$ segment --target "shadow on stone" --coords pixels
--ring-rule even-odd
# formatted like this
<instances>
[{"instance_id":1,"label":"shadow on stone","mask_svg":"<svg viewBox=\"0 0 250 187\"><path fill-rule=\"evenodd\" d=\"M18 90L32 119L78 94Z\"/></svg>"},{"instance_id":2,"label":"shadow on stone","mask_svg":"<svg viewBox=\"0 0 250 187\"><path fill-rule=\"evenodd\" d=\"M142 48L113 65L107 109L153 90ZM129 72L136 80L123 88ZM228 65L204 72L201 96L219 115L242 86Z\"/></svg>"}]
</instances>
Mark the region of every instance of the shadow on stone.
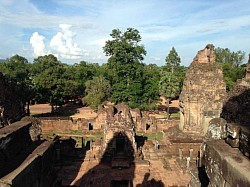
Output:
<instances>
[{"instance_id":1,"label":"shadow on stone","mask_svg":"<svg viewBox=\"0 0 250 187\"><path fill-rule=\"evenodd\" d=\"M157 181L153 178L154 179L149 179L150 175L150 173L146 173L144 176L144 178L142 184L139 184L135 186L138 187L152 187L150 186L155 187L163 187L165 186L162 181Z\"/></svg>"},{"instance_id":2,"label":"shadow on stone","mask_svg":"<svg viewBox=\"0 0 250 187\"><path fill-rule=\"evenodd\" d=\"M198 167L198 177L200 181L201 185L201 187L208 187L209 183L209 179L206 172L205 167L206 166L201 166L203 167Z\"/></svg>"},{"instance_id":3,"label":"shadow on stone","mask_svg":"<svg viewBox=\"0 0 250 187\"><path fill-rule=\"evenodd\" d=\"M77 181L74 183L78 186L83 187L133 187L133 182L135 175L135 150L136 148L135 141L128 137L128 135L123 131L114 133L113 137L103 147L107 147L103 151L102 155L98 164L92 168L86 173ZM164 187L163 183L152 178L149 180L150 173L146 173L144 179L141 184L135 185L140 187L144 186L157 186Z\"/></svg>"}]
</instances>

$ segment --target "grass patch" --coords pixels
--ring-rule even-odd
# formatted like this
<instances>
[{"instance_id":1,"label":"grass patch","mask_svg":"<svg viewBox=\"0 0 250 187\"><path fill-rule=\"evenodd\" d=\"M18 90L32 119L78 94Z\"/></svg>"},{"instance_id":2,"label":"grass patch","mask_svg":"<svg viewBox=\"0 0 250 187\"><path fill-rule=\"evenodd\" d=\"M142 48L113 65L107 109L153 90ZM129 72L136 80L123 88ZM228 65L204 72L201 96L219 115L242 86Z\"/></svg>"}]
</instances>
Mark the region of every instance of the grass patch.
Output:
<instances>
[{"instance_id":1,"label":"grass patch","mask_svg":"<svg viewBox=\"0 0 250 187\"><path fill-rule=\"evenodd\" d=\"M141 132L141 134L137 134L137 135L146 137L148 141L149 140L156 140L161 141L163 138L163 132L160 132L156 133L146 133L142 134Z\"/></svg>"},{"instance_id":2,"label":"grass patch","mask_svg":"<svg viewBox=\"0 0 250 187\"><path fill-rule=\"evenodd\" d=\"M180 118L180 112L176 112L178 113L172 113L170 117L171 118L172 117L176 118Z\"/></svg>"},{"instance_id":3,"label":"grass patch","mask_svg":"<svg viewBox=\"0 0 250 187\"><path fill-rule=\"evenodd\" d=\"M61 134L61 136L65 135L70 136L70 135L75 136L83 136L85 139L85 141L91 140L96 141L94 140L100 139L104 137L104 133L100 131L92 132L93 131L83 132L80 130L74 130L76 131L66 132L52 131L48 132L44 132L44 134L49 135L56 135L60 136Z\"/></svg>"},{"instance_id":4,"label":"grass patch","mask_svg":"<svg viewBox=\"0 0 250 187\"><path fill-rule=\"evenodd\" d=\"M173 118L180 118L180 112L175 112L177 113L171 113L170 118L170 119ZM167 118L168 117L168 113L164 112L162 112L158 114L161 115Z\"/></svg>"}]
</instances>

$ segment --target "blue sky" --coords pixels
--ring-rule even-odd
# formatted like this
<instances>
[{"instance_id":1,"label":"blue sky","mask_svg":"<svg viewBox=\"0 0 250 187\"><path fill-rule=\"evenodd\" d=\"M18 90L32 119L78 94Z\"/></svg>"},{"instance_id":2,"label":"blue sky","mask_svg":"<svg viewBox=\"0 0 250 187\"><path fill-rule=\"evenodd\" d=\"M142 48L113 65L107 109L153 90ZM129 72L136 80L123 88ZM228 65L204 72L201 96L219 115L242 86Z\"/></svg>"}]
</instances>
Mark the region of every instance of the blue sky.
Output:
<instances>
[{"instance_id":1,"label":"blue sky","mask_svg":"<svg viewBox=\"0 0 250 187\"><path fill-rule=\"evenodd\" d=\"M1 43L0 58L7 58L17 54L23 56L32 62L35 57L51 53L55 55L63 62L71 64L84 60L90 62L106 63L108 57L104 55L102 48L107 40L111 38L109 35L113 29L117 28L123 31L130 27L138 29L142 38L141 44L144 45L147 52L144 62L147 64L152 63L159 65L163 65L170 49L174 46L182 60L182 65L188 66L192 61L198 51L204 48L208 43L212 43L217 47L228 48L233 51L241 50L250 53L250 0L212 0L208 1L202 0L105 0L0 0L0 37Z\"/></svg>"}]
</instances>

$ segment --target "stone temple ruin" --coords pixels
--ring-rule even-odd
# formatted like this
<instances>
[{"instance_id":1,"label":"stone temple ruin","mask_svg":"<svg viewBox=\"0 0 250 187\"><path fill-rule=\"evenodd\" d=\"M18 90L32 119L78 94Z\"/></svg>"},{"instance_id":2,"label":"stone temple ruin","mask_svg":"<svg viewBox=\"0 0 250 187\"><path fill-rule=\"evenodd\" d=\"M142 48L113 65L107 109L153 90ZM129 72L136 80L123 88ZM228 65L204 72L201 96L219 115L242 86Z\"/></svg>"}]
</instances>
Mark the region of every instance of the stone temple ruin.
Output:
<instances>
[{"instance_id":1,"label":"stone temple ruin","mask_svg":"<svg viewBox=\"0 0 250 187\"><path fill-rule=\"evenodd\" d=\"M180 95L180 129L186 132L206 133L208 126L210 120L214 118L219 117L222 110L223 105L223 101L225 97L226 93L226 86L224 81L223 76L222 68L215 63L215 54L213 45L209 44L206 48L198 52L197 56L194 59L189 68L187 72L182 91Z\"/></svg>"},{"instance_id":2,"label":"stone temple ruin","mask_svg":"<svg viewBox=\"0 0 250 187\"><path fill-rule=\"evenodd\" d=\"M43 117L39 119L27 117L6 127L0 129L0 186L7 187L36 187L83 186L107 187L124 186L128 187L153 186L180 187L185 186L196 187L200 186L221 187L250 186L249 136L249 114L250 60L247 67L245 79L239 80L231 92L227 94L221 67L215 63L214 45L209 44L202 50L198 52L187 73L180 99L180 120L167 119L151 111L147 112L136 109L131 109L126 105L121 103L116 105L108 104L101 104L96 113L90 113L89 118L53 117ZM159 132L163 136L161 141L156 138ZM98 140L92 137L97 134L101 136ZM71 132L81 132L81 134L71 134ZM156 136L150 138L149 134Z\"/></svg>"},{"instance_id":3,"label":"stone temple ruin","mask_svg":"<svg viewBox=\"0 0 250 187\"><path fill-rule=\"evenodd\" d=\"M201 185L210 187L223 186L231 187L236 186L250 186L250 163L249 159L250 147L250 131L249 118L250 84L249 76L250 58L246 70L246 74L244 78L238 81L231 91L221 99L223 107L219 107L219 116L215 115L212 120L209 121L206 135L200 151L198 162L198 170L191 170L192 175L192 179L190 182L190 186L197 187ZM223 94L219 86L215 86L219 90L216 96L220 96Z\"/></svg>"}]
</instances>

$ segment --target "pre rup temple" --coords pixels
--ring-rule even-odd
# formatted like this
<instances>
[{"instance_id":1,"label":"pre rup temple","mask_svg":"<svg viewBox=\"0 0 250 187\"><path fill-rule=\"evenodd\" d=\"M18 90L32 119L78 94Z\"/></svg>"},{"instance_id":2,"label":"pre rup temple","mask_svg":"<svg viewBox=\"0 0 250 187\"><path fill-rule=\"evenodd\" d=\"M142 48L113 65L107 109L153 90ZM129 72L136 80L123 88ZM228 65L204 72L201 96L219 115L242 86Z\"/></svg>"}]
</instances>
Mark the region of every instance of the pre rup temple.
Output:
<instances>
[{"instance_id":1,"label":"pre rup temple","mask_svg":"<svg viewBox=\"0 0 250 187\"><path fill-rule=\"evenodd\" d=\"M160 117L154 113L132 109L122 103L115 105L108 103L101 104L96 113L88 118L73 119L69 117L46 117L36 118L27 116L23 117L23 106L19 105L14 92L0 73L0 119L2 128L0 130L0 187L57 187L61 186L98 187L112 187L116 186L127 187L146 187L150 186L181 187L187 186L194 187L206 186L213 187L245 187L250 186L250 68L250 59L247 65L245 77L237 82L232 91L226 94L226 86L223 77L223 70L215 61L215 53L213 44L208 44L203 50L199 51L188 69L179 101L180 119L168 119ZM145 138L144 134L150 134L156 136L150 139ZM156 138L160 133L163 137L161 141ZM49 134L53 131L61 133L61 135ZM92 136L100 135L99 139L93 140ZM83 133L71 135L72 131ZM83 134L88 131L88 136Z\"/></svg>"}]
</instances>

